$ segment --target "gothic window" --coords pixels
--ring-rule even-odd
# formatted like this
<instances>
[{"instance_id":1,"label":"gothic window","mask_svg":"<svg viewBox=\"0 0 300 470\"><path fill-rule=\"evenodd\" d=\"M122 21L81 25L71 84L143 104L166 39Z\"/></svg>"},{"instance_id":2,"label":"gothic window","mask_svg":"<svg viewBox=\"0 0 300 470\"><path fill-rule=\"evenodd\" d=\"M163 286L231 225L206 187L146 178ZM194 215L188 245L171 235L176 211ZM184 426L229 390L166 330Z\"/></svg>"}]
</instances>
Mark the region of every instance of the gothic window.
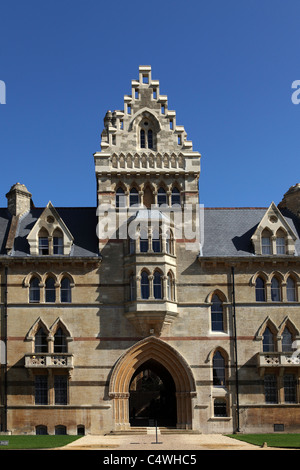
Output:
<instances>
[{"instance_id":1,"label":"gothic window","mask_svg":"<svg viewBox=\"0 0 300 470\"><path fill-rule=\"evenodd\" d=\"M275 350L275 343L274 336L269 327L267 327L264 332L263 337L263 352L274 352Z\"/></svg>"},{"instance_id":2,"label":"gothic window","mask_svg":"<svg viewBox=\"0 0 300 470\"><path fill-rule=\"evenodd\" d=\"M282 230L278 230L276 234L276 253L279 254L284 254L286 253L285 244L285 235L283 231Z\"/></svg>"},{"instance_id":3,"label":"gothic window","mask_svg":"<svg viewBox=\"0 0 300 470\"><path fill-rule=\"evenodd\" d=\"M64 303L70 303L71 301L71 284L70 280L66 277L64 277L61 282L60 297L61 302Z\"/></svg>"},{"instance_id":4,"label":"gothic window","mask_svg":"<svg viewBox=\"0 0 300 470\"><path fill-rule=\"evenodd\" d=\"M261 242L262 246L262 254L263 254L267 255L272 254L271 240L271 236L268 230L264 230L264 231L262 234Z\"/></svg>"},{"instance_id":5,"label":"gothic window","mask_svg":"<svg viewBox=\"0 0 300 470\"><path fill-rule=\"evenodd\" d=\"M140 144L141 148L146 148L145 130L143 129L141 129L140 132Z\"/></svg>"},{"instance_id":6,"label":"gothic window","mask_svg":"<svg viewBox=\"0 0 300 470\"><path fill-rule=\"evenodd\" d=\"M281 301L281 288L279 280L274 276L271 281L271 300L275 302Z\"/></svg>"},{"instance_id":7,"label":"gothic window","mask_svg":"<svg viewBox=\"0 0 300 470\"><path fill-rule=\"evenodd\" d=\"M255 285L256 301L258 301L262 302L266 301L265 287L265 283L263 279L261 277L257 277Z\"/></svg>"},{"instance_id":8,"label":"gothic window","mask_svg":"<svg viewBox=\"0 0 300 470\"><path fill-rule=\"evenodd\" d=\"M141 274L141 298L144 299L148 299L150 294L149 284L149 280L148 273L145 271L144 270Z\"/></svg>"},{"instance_id":9,"label":"gothic window","mask_svg":"<svg viewBox=\"0 0 300 470\"><path fill-rule=\"evenodd\" d=\"M172 272L169 272L167 276L167 299L173 301L175 300L175 282L174 277Z\"/></svg>"},{"instance_id":10,"label":"gothic window","mask_svg":"<svg viewBox=\"0 0 300 470\"><path fill-rule=\"evenodd\" d=\"M42 327L40 327L35 336L35 353L47 353L48 351L48 346L47 335Z\"/></svg>"},{"instance_id":11,"label":"gothic window","mask_svg":"<svg viewBox=\"0 0 300 470\"><path fill-rule=\"evenodd\" d=\"M155 271L153 279L153 288L154 298L157 299L162 299L163 290L162 287L162 276L160 272L156 271Z\"/></svg>"},{"instance_id":12,"label":"gothic window","mask_svg":"<svg viewBox=\"0 0 300 470\"><path fill-rule=\"evenodd\" d=\"M282 351L284 352L288 352L292 351L292 346L293 340L292 335L288 328L286 326L282 334Z\"/></svg>"},{"instance_id":13,"label":"gothic window","mask_svg":"<svg viewBox=\"0 0 300 470\"><path fill-rule=\"evenodd\" d=\"M40 302L40 285L39 287L40 282L38 278L37 277L33 277L30 282L29 289L29 301L33 303L38 302Z\"/></svg>"},{"instance_id":14,"label":"gothic window","mask_svg":"<svg viewBox=\"0 0 300 470\"><path fill-rule=\"evenodd\" d=\"M152 248L153 252L158 253L159 253L162 251L161 246L162 245L161 240L161 236L160 231L156 230L155 229L152 235Z\"/></svg>"},{"instance_id":15,"label":"gothic window","mask_svg":"<svg viewBox=\"0 0 300 470\"><path fill-rule=\"evenodd\" d=\"M278 401L277 386L277 378L275 374L266 374L264 378L264 382L265 402L268 403L277 403Z\"/></svg>"},{"instance_id":16,"label":"gothic window","mask_svg":"<svg viewBox=\"0 0 300 470\"><path fill-rule=\"evenodd\" d=\"M225 386L225 360L220 351L216 351L213 357L213 385L216 386Z\"/></svg>"},{"instance_id":17,"label":"gothic window","mask_svg":"<svg viewBox=\"0 0 300 470\"><path fill-rule=\"evenodd\" d=\"M180 205L181 201L180 200L180 192L175 186L172 191L171 198L171 204L172 206L176 205Z\"/></svg>"},{"instance_id":18,"label":"gothic window","mask_svg":"<svg viewBox=\"0 0 300 470\"><path fill-rule=\"evenodd\" d=\"M148 148L151 149L153 148L153 132L150 128L148 131Z\"/></svg>"},{"instance_id":19,"label":"gothic window","mask_svg":"<svg viewBox=\"0 0 300 470\"><path fill-rule=\"evenodd\" d=\"M224 331L223 310L223 304L219 297L215 294L212 298L211 313L211 330L214 331Z\"/></svg>"},{"instance_id":20,"label":"gothic window","mask_svg":"<svg viewBox=\"0 0 300 470\"><path fill-rule=\"evenodd\" d=\"M63 331L62 328L58 328L54 336L54 353L67 353L67 343L66 336Z\"/></svg>"},{"instance_id":21,"label":"gothic window","mask_svg":"<svg viewBox=\"0 0 300 470\"><path fill-rule=\"evenodd\" d=\"M153 129L153 124L149 118L149 120L144 118L141 123L139 129L140 129L139 133L140 133L139 137L140 143L140 148L150 149L154 149L155 145L155 133Z\"/></svg>"},{"instance_id":22,"label":"gothic window","mask_svg":"<svg viewBox=\"0 0 300 470\"><path fill-rule=\"evenodd\" d=\"M290 275L287 280L286 291L287 289L287 301L291 302L295 302L296 300L296 285L294 280Z\"/></svg>"},{"instance_id":23,"label":"gothic window","mask_svg":"<svg viewBox=\"0 0 300 470\"><path fill-rule=\"evenodd\" d=\"M165 204L167 204L167 195L165 190L163 189L165 188L160 187L158 190L157 198L157 202L158 206Z\"/></svg>"},{"instance_id":24,"label":"gothic window","mask_svg":"<svg viewBox=\"0 0 300 470\"><path fill-rule=\"evenodd\" d=\"M43 229L39 232L38 241L39 251L39 255L49 255L49 236L48 232L44 229Z\"/></svg>"},{"instance_id":25,"label":"gothic window","mask_svg":"<svg viewBox=\"0 0 300 470\"><path fill-rule=\"evenodd\" d=\"M169 254L174 255L174 239L172 230L168 230L166 237L166 253Z\"/></svg>"},{"instance_id":26,"label":"gothic window","mask_svg":"<svg viewBox=\"0 0 300 470\"><path fill-rule=\"evenodd\" d=\"M51 277L50 277L46 280L45 287L45 302L50 303L55 302L56 298L55 284L55 280Z\"/></svg>"},{"instance_id":27,"label":"gothic window","mask_svg":"<svg viewBox=\"0 0 300 470\"><path fill-rule=\"evenodd\" d=\"M147 230L143 229L142 228L140 235L140 252L143 253L148 252L149 247L148 232Z\"/></svg>"},{"instance_id":28,"label":"gothic window","mask_svg":"<svg viewBox=\"0 0 300 470\"><path fill-rule=\"evenodd\" d=\"M126 200L124 191L120 186L116 191L116 208L125 207L126 205Z\"/></svg>"},{"instance_id":29,"label":"gothic window","mask_svg":"<svg viewBox=\"0 0 300 470\"><path fill-rule=\"evenodd\" d=\"M139 203L139 197L138 190L136 188L132 188L130 191L130 206L138 205Z\"/></svg>"},{"instance_id":30,"label":"gothic window","mask_svg":"<svg viewBox=\"0 0 300 470\"><path fill-rule=\"evenodd\" d=\"M63 255L63 236L62 232L58 229L56 229L53 234L53 254L56 255Z\"/></svg>"}]
</instances>

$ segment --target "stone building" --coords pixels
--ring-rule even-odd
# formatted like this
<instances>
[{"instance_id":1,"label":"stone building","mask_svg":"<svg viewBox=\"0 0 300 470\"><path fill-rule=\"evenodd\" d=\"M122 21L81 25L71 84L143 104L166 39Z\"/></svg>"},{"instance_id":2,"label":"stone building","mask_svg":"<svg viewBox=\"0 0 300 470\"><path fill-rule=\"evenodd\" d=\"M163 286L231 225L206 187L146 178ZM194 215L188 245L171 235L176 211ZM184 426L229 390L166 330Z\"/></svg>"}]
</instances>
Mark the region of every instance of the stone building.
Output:
<instances>
[{"instance_id":1,"label":"stone building","mask_svg":"<svg viewBox=\"0 0 300 470\"><path fill-rule=\"evenodd\" d=\"M160 94L160 83L152 78L151 66L140 66L138 79L131 82L132 93L124 98L124 110L105 113L100 151L94 154L98 207L84 208L71 207L54 208L50 201L45 208L35 207L30 192L23 184L16 183L7 194L7 207L0 210L1 338L1 430L15 433L39 433L98 434L154 425L206 433L239 431L244 432L300 431L299 361L297 355L300 324L299 312L300 185L292 186L277 206L273 201L264 208L203 208L199 203L200 154L194 151L183 126L176 123L176 111L169 110L167 96Z\"/></svg>"}]
</instances>

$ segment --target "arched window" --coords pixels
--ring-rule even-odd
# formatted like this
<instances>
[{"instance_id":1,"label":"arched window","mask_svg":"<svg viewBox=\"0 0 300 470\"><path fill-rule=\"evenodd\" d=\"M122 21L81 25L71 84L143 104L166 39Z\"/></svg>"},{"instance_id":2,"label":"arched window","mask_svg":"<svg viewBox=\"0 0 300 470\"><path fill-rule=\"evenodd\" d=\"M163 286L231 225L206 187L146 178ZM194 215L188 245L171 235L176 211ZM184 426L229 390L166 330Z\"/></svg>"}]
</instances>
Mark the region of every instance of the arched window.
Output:
<instances>
[{"instance_id":1,"label":"arched window","mask_svg":"<svg viewBox=\"0 0 300 470\"><path fill-rule=\"evenodd\" d=\"M153 148L153 132L150 128L148 131L148 148L151 149Z\"/></svg>"},{"instance_id":2,"label":"arched window","mask_svg":"<svg viewBox=\"0 0 300 470\"><path fill-rule=\"evenodd\" d=\"M54 353L67 353L67 343L66 336L63 331L62 328L58 328L54 336Z\"/></svg>"},{"instance_id":3,"label":"arched window","mask_svg":"<svg viewBox=\"0 0 300 470\"><path fill-rule=\"evenodd\" d=\"M116 208L125 207L126 207L126 199L124 191L120 186L116 191Z\"/></svg>"},{"instance_id":4,"label":"arched window","mask_svg":"<svg viewBox=\"0 0 300 470\"><path fill-rule=\"evenodd\" d=\"M223 306L222 302L216 293L212 298L211 313L211 330L214 331L224 331L223 312Z\"/></svg>"},{"instance_id":5,"label":"arched window","mask_svg":"<svg viewBox=\"0 0 300 470\"><path fill-rule=\"evenodd\" d=\"M132 188L130 191L130 206L139 205L139 197L138 190L136 188Z\"/></svg>"},{"instance_id":6,"label":"arched window","mask_svg":"<svg viewBox=\"0 0 300 470\"><path fill-rule=\"evenodd\" d=\"M149 287L149 280L148 273L145 271L143 271L141 275L141 298L144 299L148 299L150 294Z\"/></svg>"},{"instance_id":7,"label":"arched window","mask_svg":"<svg viewBox=\"0 0 300 470\"><path fill-rule=\"evenodd\" d=\"M70 280L66 277L64 277L61 282L60 297L61 302L64 303L70 303L71 301L71 285Z\"/></svg>"},{"instance_id":8,"label":"arched window","mask_svg":"<svg viewBox=\"0 0 300 470\"><path fill-rule=\"evenodd\" d=\"M264 280L260 277L257 277L255 285L256 301L263 301L263 303L266 299L265 290L265 284Z\"/></svg>"},{"instance_id":9,"label":"arched window","mask_svg":"<svg viewBox=\"0 0 300 470\"><path fill-rule=\"evenodd\" d=\"M213 385L216 386L225 386L225 360L220 351L216 351L213 357Z\"/></svg>"},{"instance_id":10,"label":"arched window","mask_svg":"<svg viewBox=\"0 0 300 470\"><path fill-rule=\"evenodd\" d=\"M286 326L282 334L282 351L284 352L288 352L292 351L292 347L293 339L292 334Z\"/></svg>"},{"instance_id":11,"label":"arched window","mask_svg":"<svg viewBox=\"0 0 300 470\"><path fill-rule=\"evenodd\" d=\"M39 255L49 255L49 235L46 229L42 228L44 229L41 229L38 236L39 248Z\"/></svg>"},{"instance_id":12,"label":"arched window","mask_svg":"<svg viewBox=\"0 0 300 470\"><path fill-rule=\"evenodd\" d=\"M271 299L272 301L277 302L281 300L281 289L279 280L274 276L271 281Z\"/></svg>"},{"instance_id":13,"label":"arched window","mask_svg":"<svg viewBox=\"0 0 300 470\"><path fill-rule=\"evenodd\" d=\"M141 129L140 132L140 147L142 148L146 148L145 130L143 129Z\"/></svg>"},{"instance_id":14,"label":"arched window","mask_svg":"<svg viewBox=\"0 0 300 470\"><path fill-rule=\"evenodd\" d=\"M266 254L267 255L272 254L271 241L271 236L269 232L270 231L265 230L264 231L262 234L261 240L262 248L262 254Z\"/></svg>"},{"instance_id":15,"label":"arched window","mask_svg":"<svg viewBox=\"0 0 300 470\"><path fill-rule=\"evenodd\" d=\"M290 275L287 280L287 286L286 284L287 294L287 301L291 302L295 302L296 300L296 284L294 280Z\"/></svg>"},{"instance_id":16,"label":"arched window","mask_svg":"<svg viewBox=\"0 0 300 470\"><path fill-rule=\"evenodd\" d=\"M155 271L153 279L153 288L154 298L157 299L162 299L162 290L163 292L162 285L162 276L160 272L156 271Z\"/></svg>"},{"instance_id":17,"label":"arched window","mask_svg":"<svg viewBox=\"0 0 300 470\"><path fill-rule=\"evenodd\" d=\"M37 427L36 425L36 435L48 435L47 426L42 425L38 425Z\"/></svg>"},{"instance_id":18,"label":"arched window","mask_svg":"<svg viewBox=\"0 0 300 470\"><path fill-rule=\"evenodd\" d=\"M50 277L46 280L45 287L45 302L50 303L51 303L55 302L56 298L55 285L55 280L51 277Z\"/></svg>"},{"instance_id":19,"label":"arched window","mask_svg":"<svg viewBox=\"0 0 300 470\"><path fill-rule=\"evenodd\" d=\"M64 254L63 245L63 234L60 229L56 229L53 234L53 254L56 255L62 255Z\"/></svg>"},{"instance_id":20,"label":"arched window","mask_svg":"<svg viewBox=\"0 0 300 470\"><path fill-rule=\"evenodd\" d=\"M170 271L167 275L167 299L173 301L175 300L175 283L173 274Z\"/></svg>"},{"instance_id":21,"label":"arched window","mask_svg":"<svg viewBox=\"0 0 300 470\"><path fill-rule=\"evenodd\" d=\"M163 190L165 189L161 187L158 189L157 198L157 202L158 206L165 204L167 204L167 195L165 190Z\"/></svg>"},{"instance_id":22,"label":"arched window","mask_svg":"<svg viewBox=\"0 0 300 470\"><path fill-rule=\"evenodd\" d=\"M269 327L266 327L266 328L263 335L263 352L274 352L275 350L275 345L274 336Z\"/></svg>"},{"instance_id":23,"label":"arched window","mask_svg":"<svg viewBox=\"0 0 300 470\"><path fill-rule=\"evenodd\" d=\"M173 255L174 253L174 239L172 230L168 230L167 234L166 235L166 253L169 254Z\"/></svg>"},{"instance_id":24,"label":"arched window","mask_svg":"<svg viewBox=\"0 0 300 470\"><path fill-rule=\"evenodd\" d=\"M176 205L180 205L181 201L180 200L180 192L175 186L172 191L171 200L171 204L172 206Z\"/></svg>"},{"instance_id":25,"label":"arched window","mask_svg":"<svg viewBox=\"0 0 300 470\"><path fill-rule=\"evenodd\" d=\"M55 435L66 435L67 433L66 426L62 425L58 425L56 426L55 427Z\"/></svg>"},{"instance_id":26,"label":"arched window","mask_svg":"<svg viewBox=\"0 0 300 470\"><path fill-rule=\"evenodd\" d=\"M35 336L35 353L47 353L48 351L48 346L47 335L42 327L40 327L37 332Z\"/></svg>"},{"instance_id":27,"label":"arched window","mask_svg":"<svg viewBox=\"0 0 300 470\"><path fill-rule=\"evenodd\" d=\"M283 231L282 230L278 230L276 234L276 253L279 254L285 254L286 252L285 244L286 245L285 239L285 235Z\"/></svg>"},{"instance_id":28,"label":"arched window","mask_svg":"<svg viewBox=\"0 0 300 470\"><path fill-rule=\"evenodd\" d=\"M29 301L33 303L38 302L40 302L40 285L39 287L40 282L38 278L34 277L33 277L30 282L29 289Z\"/></svg>"}]
</instances>

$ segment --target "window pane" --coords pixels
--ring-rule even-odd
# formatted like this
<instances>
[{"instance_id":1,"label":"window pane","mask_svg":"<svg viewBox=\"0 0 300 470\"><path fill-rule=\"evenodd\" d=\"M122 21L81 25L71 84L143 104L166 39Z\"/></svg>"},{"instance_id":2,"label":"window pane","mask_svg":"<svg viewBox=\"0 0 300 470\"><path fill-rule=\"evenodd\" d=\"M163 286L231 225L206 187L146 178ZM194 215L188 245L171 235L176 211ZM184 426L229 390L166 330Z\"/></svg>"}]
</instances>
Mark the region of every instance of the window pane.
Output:
<instances>
[{"instance_id":1,"label":"window pane","mask_svg":"<svg viewBox=\"0 0 300 470\"><path fill-rule=\"evenodd\" d=\"M265 399L266 403L276 403L278 402L277 391L277 380L275 375L266 375L264 379Z\"/></svg>"},{"instance_id":2,"label":"window pane","mask_svg":"<svg viewBox=\"0 0 300 470\"><path fill-rule=\"evenodd\" d=\"M134 187L130 192L130 206L137 205L139 204L139 197L138 192Z\"/></svg>"},{"instance_id":3,"label":"window pane","mask_svg":"<svg viewBox=\"0 0 300 470\"><path fill-rule=\"evenodd\" d=\"M153 135L152 130L148 130L148 148L152 149L153 147Z\"/></svg>"},{"instance_id":4,"label":"window pane","mask_svg":"<svg viewBox=\"0 0 300 470\"><path fill-rule=\"evenodd\" d=\"M140 132L140 144L141 148L145 148L145 131L142 129Z\"/></svg>"},{"instance_id":5,"label":"window pane","mask_svg":"<svg viewBox=\"0 0 300 470\"><path fill-rule=\"evenodd\" d=\"M256 288L255 286L256 294L256 301L265 301L265 284L263 279L259 277L256 280Z\"/></svg>"},{"instance_id":6,"label":"window pane","mask_svg":"<svg viewBox=\"0 0 300 470\"><path fill-rule=\"evenodd\" d=\"M40 300L40 292L39 281L37 278L33 278L30 283L29 294L29 301L32 302L39 302Z\"/></svg>"},{"instance_id":7,"label":"window pane","mask_svg":"<svg viewBox=\"0 0 300 470\"><path fill-rule=\"evenodd\" d=\"M56 405L67 405L67 376L61 375L56 375L54 379L55 402Z\"/></svg>"},{"instance_id":8,"label":"window pane","mask_svg":"<svg viewBox=\"0 0 300 470\"><path fill-rule=\"evenodd\" d=\"M61 328L58 328L58 329L55 335L54 336L54 352L57 353L66 353L67 351L67 344L66 337Z\"/></svg>"},{"instance_id":9,"label":"window pane","mask_svg":"<svg viewBox=\"0 0 300 470\"><path fill-rule=\"evenodd\" d=\"M212 299L211 314L211 327L212 331L224 331L223 318L223 305L221 301L218 297L217 295L214 295Z\"/></svg>"},{"instance_id":10,"label":"window pane","mask_svg":"<svg viewBox=\"0 0 300 470\"><path fill-rule=\"evenodd\" d=\"M180 205L180 193L178 189L177 188L173 188L172 193L171 199L171 203L172 207L174 205Z\"/></svg>"},{"instance_id":11,"label":"window pane","mask_svg":"<svg viewBox=\"0 0 300 470\"><path fill-rule=\"evenodd\" d=\"M295 283L294 281L290 276L287 280L287 300L291 302L297 301L296 300L296 294Z\"/></svg>"},{"instance_id":12,"label":"window pane","mask_svg":"<svg viewBox=\"0 0 300 470\"><path fill-rule=\"evenodd\" d=\"M118 188L116 192L116 206L117 208L121 207L125 207L126 205L126 196L125 198L124 190L122 188Z\"/></svg>"},{"instance_id":13,"label":"window pane","mask_svg":"<svg viewBox=\"0 0 300 470\"><path fill-rule=\"evenodd\" d=\"M263 335L263 352L275 352L274 337L272 333L269 328L266 328Z\"/></svg>"},{"instance_id":14,"label":"window pane","mask_svg":"<svg viewBox=\"0 0 300 470\"><path fill-rule=\"evenodd\" d=\"M63 238L61 237L53 237L53 254L56 255L62 255L63 253Z\"/></svg>"},{"instance_id":15,"label":"window pane","mask_svg":"<svg viewBox=\"0 0 300 470\"><path fill-rule=\"evenodd\" d=\"M155 271L153 282L154 299L161 299L162 297L162 282L160 273L156 272Z\"/></svg>"},{"instance_id":16,"label":"window pane","mask_svg":"<svg viewBox=\"0 0 300 470\"><path fill-rule=\"evenodd\" d=\"M165 190L163 188L159 188L158 190L157 199L157 203L158 205L167 204L167 196Z\"/></svg>"},{"instance_id":17,"label":"window pane","mask_svg":"<svg viewBox=\"0 0 300 470\"><path fill-rule=\"evenodd\" d=\"M285 254L285 238L281 237L277 237L276 240L276 248L277 254Z\"/></svg>"},{"instance_id":18,"label":"window pane","mask_svg":"<svg viewBox=\"0 0 300 470\"><path fill-rule=\"evenodd\" d=\"M218 386L225 386L225 361L223 357L219 351L217 351L214 356L213 359L213 385Z\"/></svg>"},{"instance_id":19,"label":"window pane","mask_svg":"<svg viewBox=\"0 0 300 470\"><path fill-rule=\"evenodd\" d=\"M271 241L270 237L262 237L262 254L271 254Z\"/></svg>"},{"instance_id":20,"label":"window pane","mask_svg":"<svg viewBox=\"0 0 300 470\"><path fill-rule=\"evenodd\" d=\"M35 376L35 404L38 405L47 405L48 403L48 383L47 376L45 375L37 375L39 376Z\"/></svg>"},{"instance_id":21,"label":"window pane","mask_svg":"<svg viewBox=\"0 0 300 470\"><path fill-rule=\"evenodd\" d=\"M284 376L284 399L286 403L296 403L296 380L294 375L293 374L289 374Z\"/></svg>"},{"instance_id":22,"label":"window pane","mask_svg":"<svg viewBox=\"0 0 300 470\"><path fill-rule=\"evenodd\" d=\"M61 282L61 302L64 303L70 303L71 301L71 289L70 280L67 278L63 278Z\"/></svg>"},{"instance_id":23,"label":"window pane","mask_svg":"<svg viewBox=\"0 0 300 470\"><path fill-rule=\"evenodd\" d=\"M53 278L49 278L48 280L47 278L45 289L45 301L48 302L55 302L56 297L55 286L55 282Z\"/></svg>"},{"instance_id":24,"label":"window pane","mask_svg":"<svg viewBox=\"0 0 300 470\"><path fill-rule=\"evenodd\" d=\"M141 276L141 295L142 299L148 299L149 297L149 283L148 274L144 272L143 272Z\"/></svg>"},{"instance_id":25,"label":"window pane","mask_svg":"<svg viewBox=\"0 0 300 470\"><path fill-rule=\"evenodd\" d=\"M39 237L39 255L48 255L49 253L49 244L48 237Z\"/></svg>"},{"instance_id":26,"label":"window pane","mask_svg":"<svg viewBox=\"0 0 300 470\"><path fill-rule=\"evenodd\" d=\"M38 353L47 353L48 351L48 345L47 336L43 329L44 328L39 328L35 336L35 352Z\"/></svg>"},{"instance_id":27,"label":"window pane","mask_svg":"<svg viewBox=\"0 0 300 470\"><path fill-rule=\"evenodd\" d=\"M214 400L214 416L217 417L225 417L227 416L227 412L226 401L224 400L216 399L218 400Z\"/></svg>"},{"instance_id":28,"label":"window pane","mask_svg":"<svg viewBox=\"0 0 300 470\"><path fill-rule=\"evenodd\" d=\"M278 280L276 279L278 278L273 277L271 283L271 300L274 301L280 301L281 299L280 285Z\"/></svg>"},{"instance_id":29,"label":"window pane","mask_svg":"<svg viewBox=\"0 0 300 470\"><path fill-rule=\"evenodd\" d=\"M288 352L292 351L292 344L293 340L292 339L292 335L288 328L285 328L282 335L282 351L284 352Z\"/></svg>"}]
</instances>

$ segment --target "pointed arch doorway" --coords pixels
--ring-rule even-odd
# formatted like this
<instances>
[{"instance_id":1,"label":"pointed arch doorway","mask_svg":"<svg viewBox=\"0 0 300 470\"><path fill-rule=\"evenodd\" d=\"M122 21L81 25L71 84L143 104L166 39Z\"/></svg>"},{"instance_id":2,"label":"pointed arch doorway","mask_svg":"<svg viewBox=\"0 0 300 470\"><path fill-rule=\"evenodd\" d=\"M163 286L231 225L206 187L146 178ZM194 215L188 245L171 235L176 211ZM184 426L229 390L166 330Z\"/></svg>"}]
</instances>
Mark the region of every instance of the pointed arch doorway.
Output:
<instances>
[{"instance_id":1,"label":"pointed arch doorway","mask_svg":"<svg viewBox=\"0 0 300 470\"><path fill-rule=\"evenodd\" d=\"M113 399L114 421L114 430L128 429L132 426L140 425L144 426L148 420L157 417L160 426L175 426L182 429L192 429L192 399L196 394L195 382L190 368L182 356L172 347L162 340L151 336L135 344L119 358L113 370L109 387L109 396ZM163 409L165 403L167 408Z\"/></svg>"}]
</instances>

